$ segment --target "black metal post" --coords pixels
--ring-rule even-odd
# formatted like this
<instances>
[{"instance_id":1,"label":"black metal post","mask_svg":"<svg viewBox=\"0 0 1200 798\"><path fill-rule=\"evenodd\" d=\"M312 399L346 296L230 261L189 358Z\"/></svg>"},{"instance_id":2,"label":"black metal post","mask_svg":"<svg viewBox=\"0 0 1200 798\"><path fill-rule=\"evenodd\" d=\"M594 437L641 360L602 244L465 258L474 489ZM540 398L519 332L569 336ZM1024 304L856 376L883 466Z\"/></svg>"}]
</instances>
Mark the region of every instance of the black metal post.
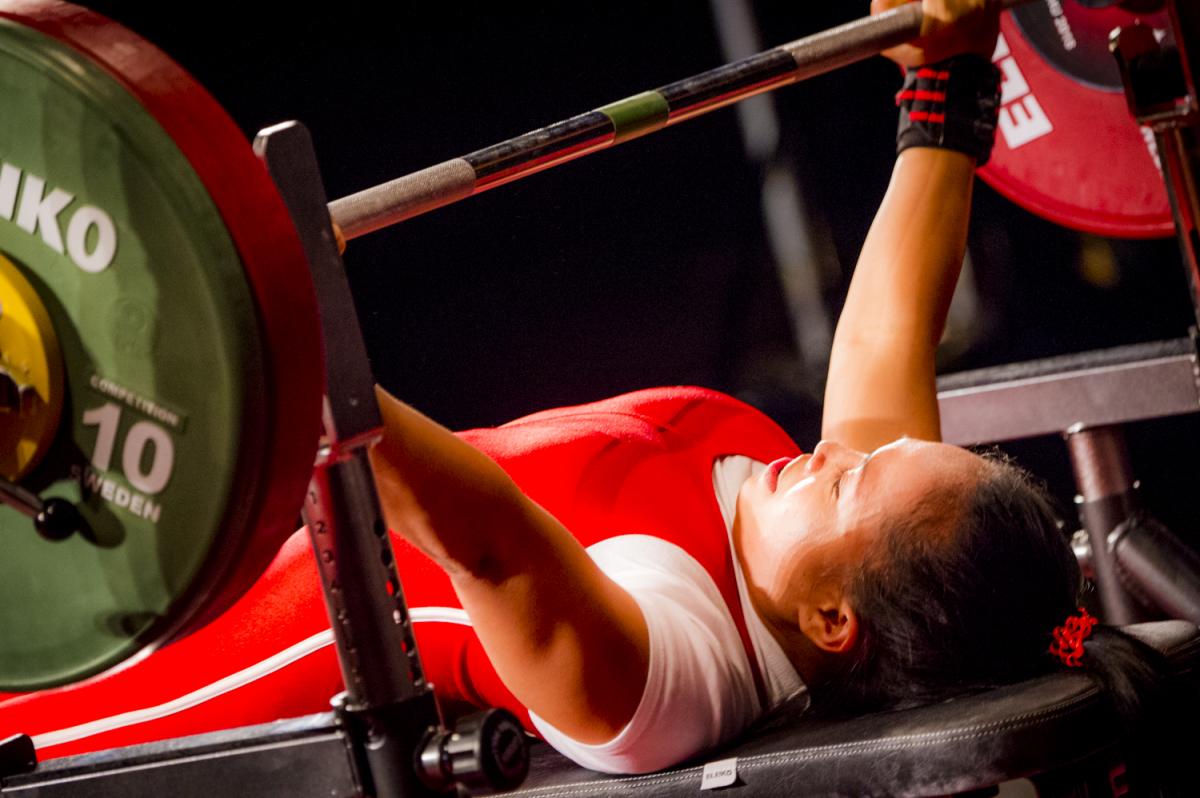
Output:
<instances>
[{"instance_id":1,"label":"black metal post","mask_svg":"<svg viewBox=\"0 0 1200 798\"><path fill-rule=\"evenodd\" d=\"M367 457L368 448L379 438L382 424L373 391L373 380L350 289L332 233L325 194L308 130L293 121L261 131L254 145L277 185L301 236L318 293L328 378L325 408L325 435L303 511L312 539L346 690L338 708L360 745L370 794L379 798L435 795L418 777L416 763L424 739L441 728L435 701L424 675Z\"/></svg>"},{"instance_id":2,"label":"black metal post","mask_svg":"<svg viewBox=\"0 0 1200 798\"><path fill-rule=\"evenodd\" d=\"M1123 27L1113 32L1109 44L1119 66L1131 113L1139 124L1150 127L1155 133L1159 155L1197 320L1200 325L1200 151L1200 12L1200 5L1190 0L1167 0L1166 4L1175 46L1165 47L1148 27L1141 25Z\"/></svg>"},{"instance_id":3,"label":"black metal post","mask_svg":"<svg viewBox=\"0 0 1200 798\"><path fill-rule=\"evenodd\" d=\"M1090 541L1096 581L1106 622L1111 624L1126 625L1137 621L1137 614L1133 603L1120 584L1109 542L1109 534L1130 516L1135 504L1133 496L1136 486L1131 472L1122 428L1116 425L1086 429L1074 428L1065 434L1077 485L1080 517Z\"/></svg>"}]
</instances>

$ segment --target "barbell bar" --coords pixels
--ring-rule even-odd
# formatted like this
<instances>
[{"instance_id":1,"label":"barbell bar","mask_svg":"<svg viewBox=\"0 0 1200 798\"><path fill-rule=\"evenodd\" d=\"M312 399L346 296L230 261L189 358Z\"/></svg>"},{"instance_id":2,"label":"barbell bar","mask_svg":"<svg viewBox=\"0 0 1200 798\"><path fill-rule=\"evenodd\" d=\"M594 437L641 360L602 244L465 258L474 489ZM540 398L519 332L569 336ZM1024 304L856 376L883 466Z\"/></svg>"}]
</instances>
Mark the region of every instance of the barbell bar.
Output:
<instances>
[{"instance_id":1,"label":"barbell bar","mask_svg":"<svg viewBox=\"0 0 1200 798\"><path fill-rule=\"evenodd\" d=\"M925 17L917 1L873 16L855 20L649 91L645 91L453 159L429 167L331 202L328 207L340 240L350 240L504 184L679 123L748 98L850 65L918 37ZM1000 0L1006 10L1030 0Z\"/></svg>"}]
</instances>

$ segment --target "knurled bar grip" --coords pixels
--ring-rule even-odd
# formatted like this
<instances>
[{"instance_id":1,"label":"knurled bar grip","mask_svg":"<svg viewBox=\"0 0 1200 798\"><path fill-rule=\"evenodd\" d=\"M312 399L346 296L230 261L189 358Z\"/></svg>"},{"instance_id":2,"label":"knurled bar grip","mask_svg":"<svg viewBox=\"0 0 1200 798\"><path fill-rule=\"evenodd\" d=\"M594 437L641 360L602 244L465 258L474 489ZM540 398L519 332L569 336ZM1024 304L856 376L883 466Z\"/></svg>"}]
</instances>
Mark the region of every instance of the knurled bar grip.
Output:
<instances>
[{"instance_id":1,"label":"knurled bar grip","mask_svg":"<svg viewBox=\"0 0 1200 798\"><path fill-rule=\"evenodd\" d=\"M918 37L924 18L920 2L914 2L871 17L862 18L696 75L619 101L331 202L328 207L333 222L348 240L422 214L480 192L767 91L848 65ZM999 0L1006 9L1029 0Z\"/></svg>"}]
</instances>

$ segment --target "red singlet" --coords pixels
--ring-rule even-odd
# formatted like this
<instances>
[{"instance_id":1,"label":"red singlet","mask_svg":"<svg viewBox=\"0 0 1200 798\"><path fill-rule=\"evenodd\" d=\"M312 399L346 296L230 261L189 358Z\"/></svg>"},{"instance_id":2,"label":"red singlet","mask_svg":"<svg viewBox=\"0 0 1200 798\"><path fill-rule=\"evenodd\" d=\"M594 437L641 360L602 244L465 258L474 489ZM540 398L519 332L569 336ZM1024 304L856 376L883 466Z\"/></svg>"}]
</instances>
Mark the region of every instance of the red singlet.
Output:
<instances>
[{"instance_id":1,"label":"red singlet","mask_svg":"<svg viewBox=\"0 0 1200 798\"><path fill-rule=\"evenodd\" d=\"M765 462L799 453L789 436L761 413L730 397L700 388L666 388L641 391L586 405L541 412L496 428L464 432L460 436L495 459L529 496L557 517L586 546L619 534L644 534L664 538L682 548L708 570L730 609L751 662L755 661L739 602L726 529L713 493L712 466L717 457L738 453ZM300 531L287 542L262 579L224 615L192 635L125 668L76 685L27 695L0 697L0 737L22 732L35 737L41 759L245 725L329 710L329 698L343 689L307 533ZM440 699L509 708L528 724L528 714L498 679L471 628L461 623L458 601L444 573L413 547L394 535L398 566L427 675Z\"/></svg>"}]
</instances>

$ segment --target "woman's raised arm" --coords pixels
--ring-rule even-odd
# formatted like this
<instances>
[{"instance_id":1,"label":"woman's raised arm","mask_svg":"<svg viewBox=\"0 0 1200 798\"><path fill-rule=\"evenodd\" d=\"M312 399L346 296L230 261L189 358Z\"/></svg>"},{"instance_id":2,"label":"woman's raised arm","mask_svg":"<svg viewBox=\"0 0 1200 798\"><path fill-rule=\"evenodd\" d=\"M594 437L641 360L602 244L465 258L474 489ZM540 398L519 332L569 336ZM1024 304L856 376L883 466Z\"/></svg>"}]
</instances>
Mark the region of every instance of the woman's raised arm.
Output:
<instances>
[{"instance_id":1,"label":"woman's raised arm","mask_svg":"<svg viewBox=\"0 0 1200 798\"><path fill-rule=\"evenodd\" d=\"M923 147L919 139L896 160L891 181L865 242L835 334L825 394L822 436L865 452L903 436L940 440L934 358L964 257L976 156L941 145ZM888 53L894 60L910 66L923 63L931 53L940 58L965 53L974 54L979 64L966 64L966 89L954 94L953 82L962 78L962 70L947 79L944 66L933 70L912 93L930 121L945 114L945 131L933 126L933 137L953 138L952 126L972 132L977 110L962 98L979 87L970 85L987 65L997 36L997 12L990 0L924 0L926 37L915 46L904 46ZM874 0L873 14L901 4L900 0ZM969 151L977 142L968 134L957 142Z\"/></svg>"},{"instance_id":2,"label":"woman's raised arm","mask_svg":"<svg viewBox=\"0 0 1200 798\"><path fill-rule=\"evenodd\" d=\"M822 437L867 452L902 436L940 441L934 358L964 254L975 159L947 149L912 148L899 155L890 184L860 256L834 338L824 402Z\"/></svg>"}]
</instances>

